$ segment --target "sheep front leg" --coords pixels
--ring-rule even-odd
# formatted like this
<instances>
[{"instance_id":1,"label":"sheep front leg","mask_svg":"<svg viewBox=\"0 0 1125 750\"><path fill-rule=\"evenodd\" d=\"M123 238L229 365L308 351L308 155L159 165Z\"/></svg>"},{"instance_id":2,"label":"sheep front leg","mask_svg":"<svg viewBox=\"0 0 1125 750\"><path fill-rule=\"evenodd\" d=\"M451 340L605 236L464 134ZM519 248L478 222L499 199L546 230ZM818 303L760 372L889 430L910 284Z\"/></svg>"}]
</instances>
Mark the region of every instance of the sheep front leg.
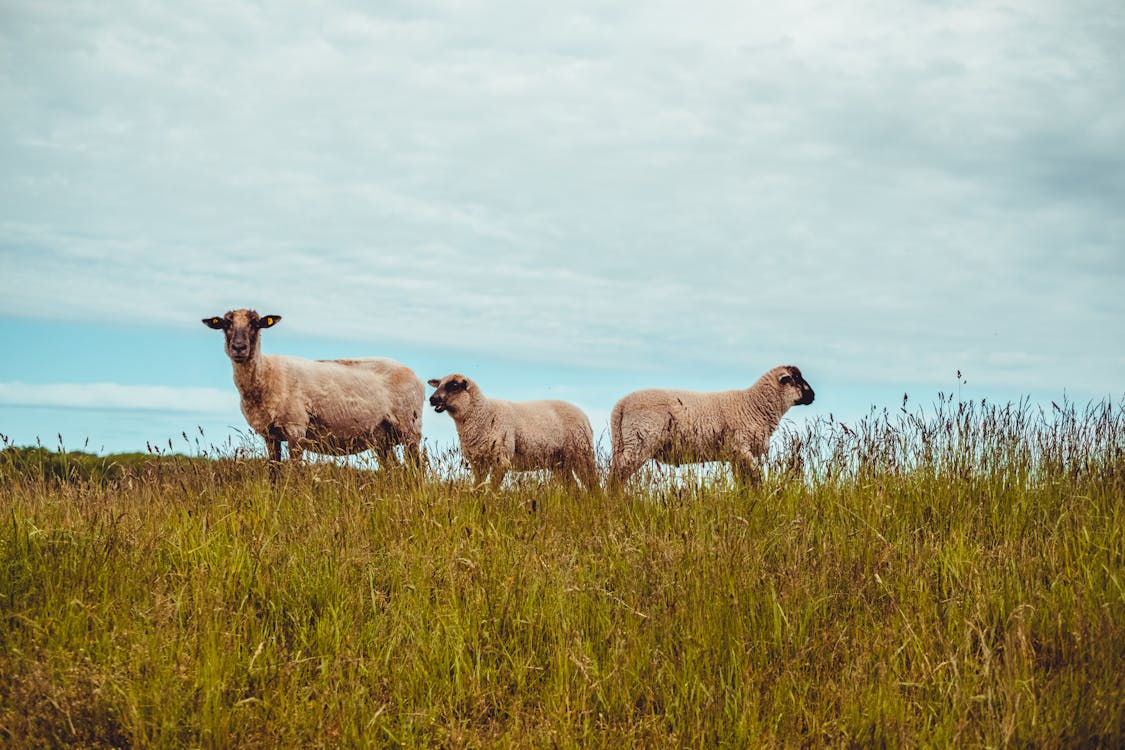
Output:
<instances>
[{"instance_id":1,"label":"sheep front leg","mask_svg":"<svg viewBox=\"0 0 1125 750\"><path fill-rule=\"evenodd\" d=\"M291 419L283 424L280 430L282 439L287 443L289 461L297 464L301 463L304 451L310 447L307 434L308 422L304 420Z\"/></svg>"},{"instance_id":2,"label":"sheep front leg","mask_svg":"<svg viewBox=\"0 0 1125 750\"><path fill-rule=\"evenodd\" d=\"M491 447L491 467L490 478L491 488L494 492L498 492L505 477L512 467L516 444L514 432L510 431L501 436Z\"/></svg>"},{"instance_id":3,"label":"sheep front leg","mask_svg":"<svg viewBox=\"0 0 1125 750\"><path fill-rule=\"evenodd\" d=\"M505 454L494 458L491 463L490 480L490 484L491 488L494 492L498 492L506 475L511 470L511 458Z\"/></svg>"},{"instance_id":4,"label":"sheep front leg","mask_svg":"<svg viewBox=\"0 0 1125 750\"><path fill-rule=\"evenodd\" d=\"M268 464L269 476L271 483L277 482L279 474L282 451L281 445L282 441L280 437L275 437L272 433L266 440L268 455Z\"/></svg>"},{"instance_id":5,"label":"sheep front leg","mask_svg":"<svg viewBox=\"0 0 1125 750\"><path fill-rule=\"evenodd\" d=\"M481 460L470 461L470 469L473 475L474 487L480 487L488 481L492 468L489 462Z\"/></svg>"},{"instance_id":6,"label":"sheep front leg","mask_svg":"<svg viewBox=\"0 0 1125 750\"><path fill-rule=\"evenodd\" d=\"M282 452L281 444L283 440L279 437L270 436L266 440L269 461L273 464L278 464L281 462Z\"/></svg>"},{"instance_id":7,"label":"sheep front leg","mask_svg":"<svg viewBox=\"0 0 1125 750\"><path fill-rule=\"evenodd\" d=\"M744 452L730 460L735 482L741 486L758 487L762 484L762 471L758 457L751 453Z\"/></svg>"}]
</instances>

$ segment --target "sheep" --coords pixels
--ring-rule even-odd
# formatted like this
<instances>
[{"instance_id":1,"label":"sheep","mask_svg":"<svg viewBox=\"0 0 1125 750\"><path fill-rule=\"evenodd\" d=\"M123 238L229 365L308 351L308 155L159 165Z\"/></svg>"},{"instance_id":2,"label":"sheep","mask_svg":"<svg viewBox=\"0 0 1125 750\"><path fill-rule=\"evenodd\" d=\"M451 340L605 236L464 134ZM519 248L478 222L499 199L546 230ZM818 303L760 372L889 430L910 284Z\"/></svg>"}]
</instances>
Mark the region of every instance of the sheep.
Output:
<instances>
[{"instance_id":1,"label":"sheep","mask_svg":"<svg viewBox=\"0 0 1125 750\"><path fill-rule=\"evenodd\" d=\"M482 484L489 477L493 490L498 489L508 471L550 470L566 484L573 486L575 473L587 491L599 489L591 425L586 415L576 405L556 400L514 402L487 398L475 382L461 374L454 373L439 379L429 379L428 384L436 389L429 401L437 413L448 412L455 422L463 455L469 464L477 484Z\"/></svg>"},{"instance_id":2,"label":"sheep","mask_svg":"<svg viewBox=\"0 0 1125 750\"><path fill-rule=\"evenodd\" d=\"M628 394L616 403L611 413L612 454L609 485L618 491L646 460L651 458L670 465L716 461L730 461L736 480L755 484L760 481L759 457L767 452L769 438L791 406L812 404L815 394L797 367L786 365L770 369L749 389L718 392L654 389L641 390Z\"/></svg>"},{"instance_id":3,"label":"sheep","mask_svg":"<svg viewBox=\"0 0 1125 750\"><path fill-rule=\"evenodd\" d=\"M299 462L304 451L328 455L350 455L374 448L381 468L392 466L395 444L403 445L405 462L420 467L421 418L426 391L422 382L408 367L388 358L317 360L281 355L261 355L259 332L280 322L281 315L260 315L254 310L240 309L202 320L207 327L224 332L225 350L233 365L234 381L241 397L241 409L251 428L266 440L272 467L281 461L281 442L287 442L290 460Z\"/></svg>"}]
</instances>

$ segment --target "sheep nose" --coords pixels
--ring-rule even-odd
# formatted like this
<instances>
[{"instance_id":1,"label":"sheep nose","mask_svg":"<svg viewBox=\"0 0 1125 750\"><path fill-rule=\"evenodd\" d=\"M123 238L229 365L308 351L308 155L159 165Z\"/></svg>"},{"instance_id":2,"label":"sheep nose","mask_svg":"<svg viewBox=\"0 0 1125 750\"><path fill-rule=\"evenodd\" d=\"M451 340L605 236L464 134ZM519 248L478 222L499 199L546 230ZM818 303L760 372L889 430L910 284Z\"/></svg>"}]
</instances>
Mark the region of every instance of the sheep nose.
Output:
<instances>
[{"instance_id":1,"label":"sheep nose","mask_svg":"<svg viewBox=\"0 0 1125 750\"><path fill-rule=\"evenodd\" d=\"M429 402L431 406L436 406L440 402L439 398L435 395L434 395L430 397Z\"/></svg>"}]
</instances>

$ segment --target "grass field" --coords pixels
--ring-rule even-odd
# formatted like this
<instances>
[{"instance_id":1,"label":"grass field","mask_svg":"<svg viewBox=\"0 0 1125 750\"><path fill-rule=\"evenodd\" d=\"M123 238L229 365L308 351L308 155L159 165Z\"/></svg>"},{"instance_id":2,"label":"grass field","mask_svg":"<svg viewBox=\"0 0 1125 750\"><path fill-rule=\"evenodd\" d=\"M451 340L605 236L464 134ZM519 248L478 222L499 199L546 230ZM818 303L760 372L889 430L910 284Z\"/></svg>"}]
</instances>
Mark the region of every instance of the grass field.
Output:
<instances>
[{"instance_id":1,"label":"grass field","mask_svg":"<svg viewBox=\"0 0 1125 750\"><path fill-rule=\"evenodd\" d=\"M760 488L733 488L724 474L648 474L619 499L524 481L494 495L447 469L425 479L328 464L287 468L273 488L261 459L142 456L122 461L8 448L0 460L0 745L19 747L670 746L1123 747L1125 739L1125 410L1104 403L1084 409L958 404L942 398L923 411L876 413L856 425L823 420L776 435L766 480Z\"/></svg>"}]
</instances>

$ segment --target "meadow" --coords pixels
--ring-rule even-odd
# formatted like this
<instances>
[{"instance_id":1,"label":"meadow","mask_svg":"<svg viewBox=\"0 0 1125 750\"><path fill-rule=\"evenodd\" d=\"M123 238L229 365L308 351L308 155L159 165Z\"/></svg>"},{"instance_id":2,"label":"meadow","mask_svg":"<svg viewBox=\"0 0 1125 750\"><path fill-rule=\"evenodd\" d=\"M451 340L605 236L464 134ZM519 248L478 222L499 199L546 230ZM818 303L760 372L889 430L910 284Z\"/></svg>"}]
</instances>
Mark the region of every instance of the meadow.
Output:
<instances>
[{"instance_id":1,"label":"meadow","mask_svg":"<svg viewBox=\"0 0 1125 750\"><path fill-rule=\"evenodd\" d=\"M233 448L190 458L161 451L124 458L9 447L0 454L0 745L11 747L834 747L1125 747L1125 412L1121 406L960 403L943 396L924 408L874 412L855 424L822 419L775 434L763 484L736 487L725 472L646 472L619 498L524 479L496 493L470 485L453 454L434 455L427 477L330 463L285 467L274 486L262 459Z\"/></svg>"}]
</instances>

